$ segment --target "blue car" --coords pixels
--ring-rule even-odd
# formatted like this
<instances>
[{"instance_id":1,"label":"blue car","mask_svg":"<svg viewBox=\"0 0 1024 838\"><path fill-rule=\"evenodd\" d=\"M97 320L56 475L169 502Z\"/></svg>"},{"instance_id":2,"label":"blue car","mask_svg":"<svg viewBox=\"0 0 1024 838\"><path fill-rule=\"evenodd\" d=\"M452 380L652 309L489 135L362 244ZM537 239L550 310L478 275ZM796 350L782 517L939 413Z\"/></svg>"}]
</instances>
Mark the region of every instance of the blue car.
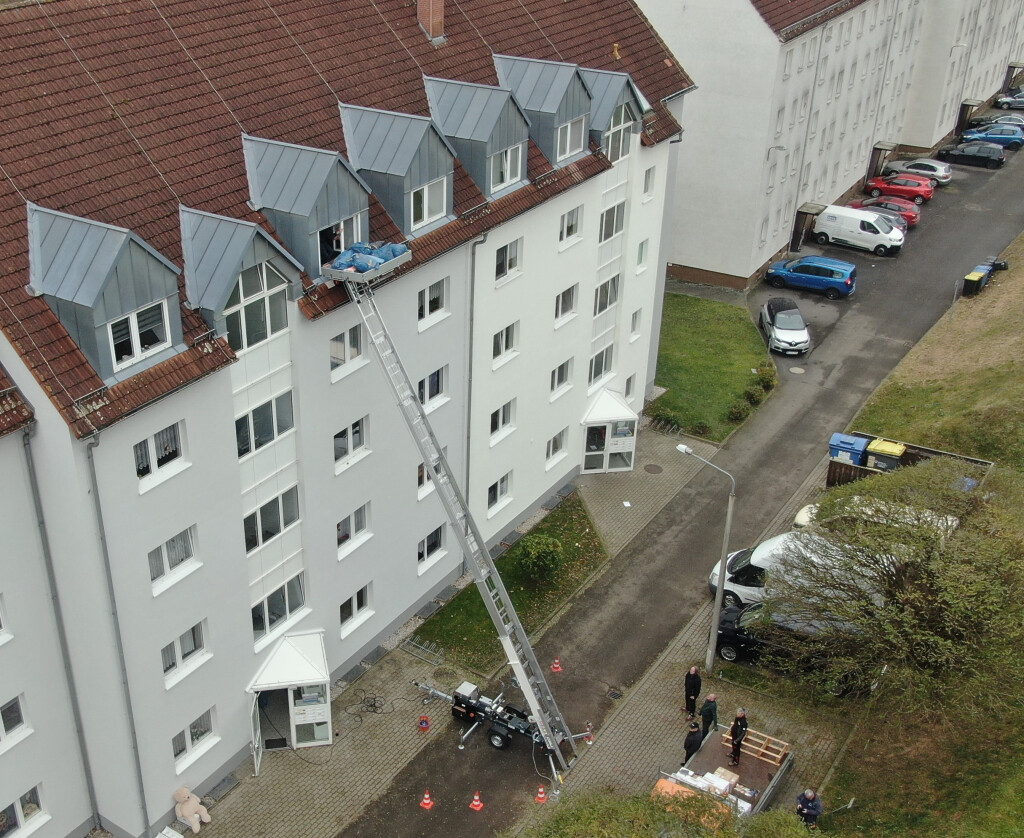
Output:
<instances>
[{"instance_id":1,"label":"blue car","mask_svg":"<svg viewBox=\"0 0 1024 838\"><path fill-rule=\"evenodd\" d=\"M1017 126L1002 124L998 125L990 125L965 131L962 137L962 142L981 141L994 143L1010 150L1016 150L1024 146L1024 130Z\"/></svg>"},{"instance_id":2,"label":"blue car","mask_svg":"<svg viewBox=\"0 0 1024 838\"><path fill-rule=\"evenodd\" d=\"M778 261L768 268L765 279L773 287L782 288L787 286L821 292L829 299L834 300L850 295L855 291L856 279L856 265L832 258L817 256L807 256L791 260Z\"/></svg>"}]
</instances>

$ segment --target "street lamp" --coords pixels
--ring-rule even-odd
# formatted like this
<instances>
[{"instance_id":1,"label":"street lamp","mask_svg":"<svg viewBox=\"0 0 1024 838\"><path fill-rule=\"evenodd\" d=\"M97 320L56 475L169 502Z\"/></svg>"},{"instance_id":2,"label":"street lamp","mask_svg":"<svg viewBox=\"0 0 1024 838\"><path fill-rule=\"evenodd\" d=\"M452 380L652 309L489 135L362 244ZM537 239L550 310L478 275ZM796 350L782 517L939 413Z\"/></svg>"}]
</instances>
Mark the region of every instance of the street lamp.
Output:
<instances>
[{"instance_id":1,"label":"street lamp","mask_svg":"<svg viewBox=\"0 0 1024 838\"><path fill-rule=\"evenodd\" d=\"M695 453L692 448L684 444L680 444L675 447L680 453L692 456L726 476L731 482L731 488L728 501L724 533L721 551L717 585L705 665L705 670L709 676L713 673L714 659L717 642L717 635L724 597L724 589L727 569L728 549L735 498L736 488L735 480L731 474L708 460Z\"/></svg>"}]
</instances>

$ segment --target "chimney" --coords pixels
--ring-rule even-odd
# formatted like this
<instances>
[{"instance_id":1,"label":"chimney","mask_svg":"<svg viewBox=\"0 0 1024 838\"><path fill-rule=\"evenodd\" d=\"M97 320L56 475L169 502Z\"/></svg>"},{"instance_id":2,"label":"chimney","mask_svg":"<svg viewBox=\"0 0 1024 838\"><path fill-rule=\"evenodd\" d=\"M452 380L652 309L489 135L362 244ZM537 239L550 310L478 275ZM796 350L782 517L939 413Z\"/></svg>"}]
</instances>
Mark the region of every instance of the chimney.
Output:
<instances>
[{"instance_id":1,"label":"chimney","mask_svg":"<svg viewBox=\"0 0 1024 838\"><path fill-rule=\"evenodd\" d=\"M435 42L444 40L444 0L417 0L418 21L430 40Z\"/></svg>"}]
</instances>

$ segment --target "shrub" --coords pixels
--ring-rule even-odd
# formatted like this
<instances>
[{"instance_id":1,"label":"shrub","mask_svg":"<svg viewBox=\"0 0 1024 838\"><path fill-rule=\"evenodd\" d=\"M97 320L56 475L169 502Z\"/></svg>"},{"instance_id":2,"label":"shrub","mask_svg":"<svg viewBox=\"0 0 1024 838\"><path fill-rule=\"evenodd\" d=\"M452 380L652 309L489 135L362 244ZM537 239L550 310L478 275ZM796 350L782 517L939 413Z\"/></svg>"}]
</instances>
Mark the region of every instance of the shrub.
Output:
<instances>
[{"instance_id":1,"label":"shrub","mask_svg":"<svg viewBox=\"0 0 1024 838\"><path fill-rule=\"evenodd\" d=\"M733 403L729 408L727 413L727 417L730 422L740 422L747 418L751 413L753 409L752 405L748 401L742 400Z\"/></svg>"},{"instance_id":2,"label":"shrub","mask_svg":"<svg viewBox=\"0 0 1024 838\"><path fill-rule=\"evenodd\" d=\"M744 399L752 406L758 406L766 397L766 391L759 386L750 386L744 392Z\"/></svg>"},{"instance_id":3,"label":"shrub","mask_svg":"<svg viewBox=\"0 0 1024 838\"><path fill-rule=\"evenodd\" d=\"M758 367L756 373L756 383L763 391L768 392L774 389L778 382L777 369L772 363L765 363Z\"/></svg>"},{"instance_id":4,"label":"shrub","mask_svg":"<svg viewBox=\"0 0 1024 838\"><path fill-rule=\"evenodd\" d=\"M708 437L712 431L711 425L706 420L697 420L691 424L687 430L693 435L704 438Z\"/></svg>"},{"instance_id":5,"label":"shrub","mask_svg":"<svg viewBox=\"0 0 1024 838\"><path fill-rule=\"evenodd\" d=\"M659 421L674 425L678 423L676 415L670 406L664 401L659 399L648 404L644 410L645 414L653 421Z\"/></svg>"},{"instance_id":6,"label":"shrub","mask_svg":"<svg viewBox=\"0 0 1024 838\"><path fill-rule=\"evenodd\" d=\"M520 562L523 568L535 582L546 581L552 579L562 565L563 555L562 543L554 537L537 534L528 534L520 541Z\"/></svg>"}]
</instances>

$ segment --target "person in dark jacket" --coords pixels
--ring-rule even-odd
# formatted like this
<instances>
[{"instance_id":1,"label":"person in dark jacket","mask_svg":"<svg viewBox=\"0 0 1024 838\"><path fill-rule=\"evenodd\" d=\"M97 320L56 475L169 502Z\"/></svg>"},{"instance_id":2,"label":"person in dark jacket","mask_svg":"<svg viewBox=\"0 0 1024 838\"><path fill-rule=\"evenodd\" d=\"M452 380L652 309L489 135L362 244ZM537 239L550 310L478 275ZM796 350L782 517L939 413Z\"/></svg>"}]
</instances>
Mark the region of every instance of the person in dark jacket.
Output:
<instances>
[{"instance_id":1,"label":"person in dark jacket","mask_svg":"<svg viewBox=\"0 0 1024 838\"><path fill-rule=\"evenodd\" d=\"M730 730L730 734L732 739L732 751L729 765L732 766L738 765L740 761L741 749L742 743L747 733L748 725L743 707L738 708Z\"/></svg>"},{"instance_id":2,"label":"person in dark jacket","mask_svg":"<svg viewBox=\"0 0 1024 838\"><path fill-rule=\"evenodd\" d=\"M796 811L798 815L809 828L816 829L818 819L823 813L823 803L814 790L808 788L798 796Z\"/></svg>"},{"instance_id":3,"label":"person in dark jacket","mask_svg":"<svg viewBox=\"0 0 1024 838\"><path fill-rule=\"evenodd\" d=\"M701 690L702 682L697 666L692 666L686 675L684 681L685 703L685 708L688 720L694 720L696 713L696 702Z\"/></svg>"},{"instance_id":4,"label":"person in dark jacket","mask_svg":"<svg viewBox=\"0 0 1024 838\"><path fill-rule=\"evenodd\" d=\"M717 696L715 693L709 693L700 710L700 714L702 722L702 736L706 737L713 724L715 731L718 731Z\"/></svg>"},{"instance_id":5,"label":"person in dark jacket","mask_svg":"<svg viewBox=\"0 0 1024 838\"><path fill-rule=\"evenodd\" d=\"M700 730L700 727L696 721L692 721L689 726L689 731L684 741L685 759L682 765L687 763L700 747L703 740L703 736Z\"/></svg>"}]
</instances>

